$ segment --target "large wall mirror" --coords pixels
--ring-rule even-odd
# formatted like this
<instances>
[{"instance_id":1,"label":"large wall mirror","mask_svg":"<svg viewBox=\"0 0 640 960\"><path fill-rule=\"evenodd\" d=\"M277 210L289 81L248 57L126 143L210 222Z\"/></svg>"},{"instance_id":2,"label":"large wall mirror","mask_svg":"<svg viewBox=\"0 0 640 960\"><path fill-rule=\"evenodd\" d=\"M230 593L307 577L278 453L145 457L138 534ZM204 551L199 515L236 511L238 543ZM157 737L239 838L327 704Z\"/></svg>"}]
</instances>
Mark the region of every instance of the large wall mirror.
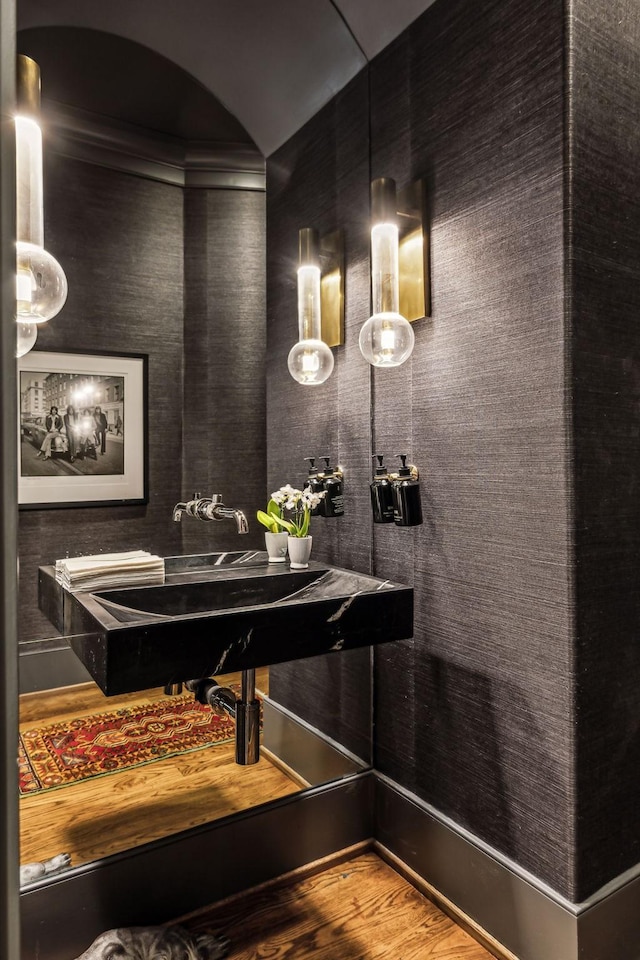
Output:
<instances>
[{"instance_id":1,"label":"large wall mirror","mask_svg":"<svg viewBox=\"0 0 640 960\"><path fill-rule=\"evenodd\" d=\"M329 748L307 717L297 724L293 689L303 701L309 698L291 670L273 674L286 710L270 721L281 727L284 714L302 738L304 762L298 770L269 760L267 751L259 769L235 765L231 741L201 750L187 733L175 756L154 760L152 742L132 765L124 759L126 736L177 721L162 690L112 699L103 697L37 605L38 567L66 556L139 548L164 556L264 548L254 511L263 506L267 487L308 452L291 449L291 463L267 463L264 160L244 129L216 98L178 66L141 45L113 34L71 27L35 27L18 32L18 51L36 59L42 72L45 137L45 242L66 270L70 294L63 312L41 332L36 350L143 353L149 357L149 503L145 505L21 510L19 521L21 717L24 744L37 746L22 757L23 789L21 800L22 864L69 854L71 871L135 847L358 770L370 761L370 670L368 654L353 662L362 696L355 702L349 689L334 684L330 712L349 715L349 726L360 731L357 741ZM250 517L251 534L239 539L233 524L173 523L172 506L195 489L222 495ZM94 767L87 777L72 777L64 752L80 739L122 738L122 759ZM358 85L358 111L367 116L366 84ZM329 683L334 668L322 661L316 673ZM258 688L269 693L269 669L258 673ZM129 734L118 720L118 711L130 721ZM25 456L38 454L27 436ZM367 123L356 126L366 139ZM309 661L306 681L315 673Z\"/></svg>"}]
</instances>

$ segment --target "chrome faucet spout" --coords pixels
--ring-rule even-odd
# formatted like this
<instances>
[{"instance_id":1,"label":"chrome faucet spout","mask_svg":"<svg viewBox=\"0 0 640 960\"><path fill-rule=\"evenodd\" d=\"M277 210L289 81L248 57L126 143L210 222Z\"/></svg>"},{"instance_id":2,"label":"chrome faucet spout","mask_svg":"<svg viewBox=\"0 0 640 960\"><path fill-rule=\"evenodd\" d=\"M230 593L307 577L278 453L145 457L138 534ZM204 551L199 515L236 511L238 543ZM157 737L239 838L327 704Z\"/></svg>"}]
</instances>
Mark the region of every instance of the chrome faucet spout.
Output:
<instances>
[{"instance_id":1,"label":"chrome faucet spout","mask_svg":"<svg viewBox=\"0 0 640 960\"><path fill-rule=\"evenodd\" d=\"M179 502L174 506L173 511L172 518L174 522L181 522L183 512L187 510L187 504L184 502Z\"/></svg>"},{"instance_id":2,"label":"chrome faucet spout","mask_svg":"<svg viewBox=\"0 0 640 960\"><path fill-rule=\"evenodd\" d=\"M243 511L233 508L229 508L221 504L217 504L213 509L214 519L231 519L235 520L238 534L247 534L249 529L247 518Z\"/></svg>"},{"instance_id":3,"label":"chrome faucet spout","mask_svg":"<svg viewBox=\"0 0 640 960\"><path fill-rule=\"evenodd\" d=\"M183 513L196 519L207 521L230 519L235 521L238 534L247 534L249 529L246 515L239 509L226 507L222 502L220 494L215 494L211 497L202 497L198 494L194 494L194 499L176 504L173 510L173 521L180 521Z\"/></svg>"}]
</instances>

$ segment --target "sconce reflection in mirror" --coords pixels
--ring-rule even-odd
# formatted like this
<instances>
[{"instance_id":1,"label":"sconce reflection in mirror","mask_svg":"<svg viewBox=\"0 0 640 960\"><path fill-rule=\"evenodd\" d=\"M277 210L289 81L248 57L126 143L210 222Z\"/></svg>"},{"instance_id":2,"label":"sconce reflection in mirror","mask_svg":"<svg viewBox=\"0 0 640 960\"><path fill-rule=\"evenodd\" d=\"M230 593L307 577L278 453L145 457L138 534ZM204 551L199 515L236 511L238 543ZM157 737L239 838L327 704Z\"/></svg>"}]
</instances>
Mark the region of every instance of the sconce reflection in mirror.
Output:
<instances>
[{"instance_id":1,"label":"sconce reflection in mirror","mask_svg":"<svg viewBox=\"0 0 640 960\"><path fill-rule=\"evenodd\" d=\"M21 357L35 345L38 326L57 315L67 299L67 280L61 266L53 256L44 249L42 134L39 123L40 105L40 71L38 65L28 57L19 54L17 66L17 108L15 120L16 152L16 315L17 327L16 356Z\"/></svg>"},{"instance_id":2,"label":"sconce reflection in mirror","mask_svg":"<svg viewBox=\"0 0 640 960\"><path fill-rule=\"evenodd\" d=\"M415 340L411 322L430 314L430 308L428 236L425 229L426 217L425 186L423 181L416 181L400 194L396 193L396 182L389 178L378 178L371 183L371 271L372 315L362 327L359 339L361 352L369 363L377 367L395 367L405 362L411 354Z\"/></svg>"},{"instance_id":3,"label":"sconce reflection in mirror","mask_svg":"<svg viewBox=\"0 0 640 960\"><path fill-rule=\"evenodd\" d=\"M320 238L318 231L312 228L304 228L299 231L299 249L297 286L299 339L288 354L288 368L291 375L299 384L312 386L324 383L332 373L334 365L334 356L330 348L344 343L344 328L343 245L341 231L336 231Z\"/></svg>"}]
</instances>

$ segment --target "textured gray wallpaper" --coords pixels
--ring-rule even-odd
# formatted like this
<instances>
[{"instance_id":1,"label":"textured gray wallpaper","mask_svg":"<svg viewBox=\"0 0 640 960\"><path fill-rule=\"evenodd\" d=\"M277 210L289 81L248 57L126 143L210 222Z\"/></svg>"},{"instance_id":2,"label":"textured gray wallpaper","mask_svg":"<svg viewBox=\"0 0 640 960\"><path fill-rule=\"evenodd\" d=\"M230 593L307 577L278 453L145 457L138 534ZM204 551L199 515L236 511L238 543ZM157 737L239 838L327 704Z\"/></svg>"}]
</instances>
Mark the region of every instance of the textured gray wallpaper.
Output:
<instances>
[{"instance_id":1,"label":"textured gray wallpaper","mask_svg":"<svg viewBox=\"0 0 640 960\"><path fill-rule=\"evenodd\" d=\"M392 646L375 656L376 767L567 895L573 894L573 719L569 563L563 290L563 3L507 0L477 4L461 0L435 5L371 66L372 175L406 180L426 175L431 196L433 317L415 325L416 345L411 361L397 371L374 372L374 443L382 452L407 452L422 470L425 524L409 531L391 525L374 529L375 573L414 583L417 594L414 642Z\"/></svg>"},{"instance_id":2,"label":"textured gray wallpaper","mask_svg":"<svg viewBox=\"0 0 640 960\"><path fill-rule=\"evenodd\" d=\"M304 484L307 467L303 457L329 455L345 469L345 514L341 518L312 520L313 557L367 573L371 566L369 491L370 455L370 376L357 347L357 333L369 312L367 211L369 190L368 91L366 74L361 75L269 160L267 175L267 346L268 491L287 483ZM330 379L320 387L302 387L289 376L286 356L297 338L296 278L299 228L316 227L322 234L341 228L345 237L346 345L335 349L335 369ZM311 661L274 667L270 676L272 696L363 758L370 758L370 651L358 649L345 655L316 658Z\"/></svg>"},{"instance_id":3,"label":"textured gray wallpaper","mask_svg":"<svg viewBox=\"0 0 640 960\"><path fill-rule=\"evenodd\" d=\"M182 493L189 498L196 490L205 495L220 493L226 505L244 510L249 520L249 535L238 535L233 521L200 523L183 518L183 549L189 553L229 550L264 549L264 543L254 511L263 504L266 486L265 363L265 198L262 192L189 189L185 191L185 233L184 420L185 424Z\"/></svg>"},{"instance_id":4,"label":"textured gray wallpaper","mask_svg":"<svg viewBox=\"0 0 640 960\"><path fill-rule=\"evenodd\" d=\"M571 326L576 499L577 627L578 894L582 896L640 861L640 652L639 639L640 611L638 580L640 548L640 248L640 10L635 0L575 0L571 3L572 97L572 162Z\"/></svg>"},{"instance_id":5,"label":"textured gray wallpaper","mask_svg":"<svg viewBox=\"0 0 640 960\"><path fill-rule=\"evenodd\" d=\"M563 9L562 0L498 0L481 4L457 0L437 3L370 65L371 176L391 176L402 186L417 176L427 178L431 199L433 316L415 325L416 347L412 360L397 370L371 372L358 353L357 333L368 311L368 281L359 285L358 322L348 329L344 366L301 414L304 431L333 439L344 416L360 422L358 492L348 486L349 496L360 498L356 562L368 561L369 542L375 574L415 584L415 639L376 650L374 684L375 766L568 896L574 892L573 665L569 579L570 548L563 289ZM325 109L271 159L268 165L269 334L268 409L269 476L312 450L281 437L283 416L289 417L300 391L281 371L294 330L293 270L296 230L313 210L330 212L367 254L368 182L364 161L355 180L353 162L323 178L313 163L337 142L337 105ZM406 452L421 470L425 525L412 529L371 525L368 503L369 459L373 449L388 456ZM313 671L313 712L320 718L327 698L333 709L331 678ZM354 539L341 527L329 553L351 564ZM371 383L348 410L339 403L345 374L351 383ZM349 206L334 196L334 181L352 182ZM350 220L356 193L361 220ZM347 305L353 305L354 290L347 288Z\"/></svg>"}]
</instances>

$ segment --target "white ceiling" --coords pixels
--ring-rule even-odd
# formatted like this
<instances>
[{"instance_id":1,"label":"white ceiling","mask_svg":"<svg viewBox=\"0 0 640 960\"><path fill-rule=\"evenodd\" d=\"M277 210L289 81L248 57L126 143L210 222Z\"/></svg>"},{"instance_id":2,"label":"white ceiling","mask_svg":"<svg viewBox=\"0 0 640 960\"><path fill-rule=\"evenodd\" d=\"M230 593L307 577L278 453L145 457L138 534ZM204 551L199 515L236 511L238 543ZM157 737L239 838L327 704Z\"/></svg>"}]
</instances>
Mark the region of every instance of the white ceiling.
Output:
<instances>
[{"instance_id":1,"label":"white ceiling","mask_svg":"<svg viewBox=\"0 0 640 960\"><path fill-rule=\"evenodd\" d=\"M82 27L116 34L148 47L182 67L207 88L242 124L265 156L271 154L353 78L365 65L434 1L428 0L233 0L40 0L17 0L19 29L50 26Z\"/></svg>"}]
</instances>

